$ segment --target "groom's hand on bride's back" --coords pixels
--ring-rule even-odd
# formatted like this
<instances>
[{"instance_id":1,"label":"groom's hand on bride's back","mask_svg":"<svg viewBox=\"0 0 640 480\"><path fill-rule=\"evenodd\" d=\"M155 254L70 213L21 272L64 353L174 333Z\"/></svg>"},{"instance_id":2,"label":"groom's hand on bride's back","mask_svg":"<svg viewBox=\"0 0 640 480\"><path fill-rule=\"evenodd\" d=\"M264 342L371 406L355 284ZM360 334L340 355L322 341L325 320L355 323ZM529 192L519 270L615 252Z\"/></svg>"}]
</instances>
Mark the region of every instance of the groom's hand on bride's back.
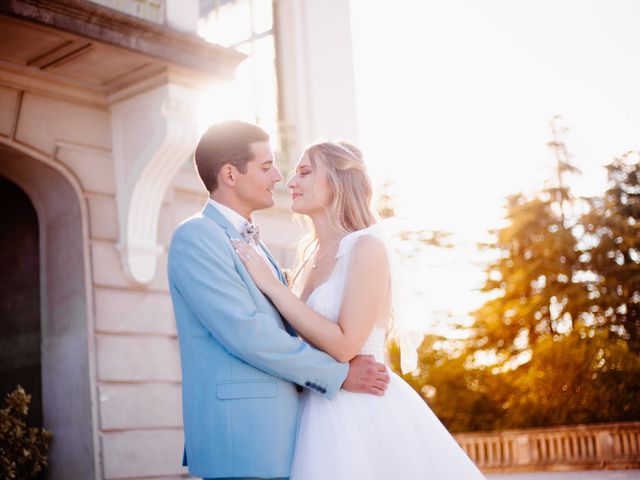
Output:
<instances>
[{"instance_id":1,"label":"groom's hand on bride's back","mask_svg":"<svg viewBox=\"0 0 640 480\"><path fill-rule=\"evenodd\" d=\"M390 378L386 366L375 361L374 357L370 355L358 355L349 362L349 370L346 378L341 387L346 390L357 393L367 393L382 396L386 390L388 386Z\"/></svg>"}]
</instances>

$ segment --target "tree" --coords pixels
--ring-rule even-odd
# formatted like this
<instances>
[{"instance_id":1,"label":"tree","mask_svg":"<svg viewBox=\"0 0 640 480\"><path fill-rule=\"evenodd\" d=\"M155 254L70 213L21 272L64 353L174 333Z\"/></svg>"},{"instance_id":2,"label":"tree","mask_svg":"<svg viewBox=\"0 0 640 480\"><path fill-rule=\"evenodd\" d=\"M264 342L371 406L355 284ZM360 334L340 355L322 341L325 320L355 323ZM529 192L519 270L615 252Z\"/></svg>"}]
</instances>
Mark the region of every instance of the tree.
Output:
<instances>
[{"instance_id":1,"label":"tree","mask_svg":"<svg viewBox=\"0 0 640 480\"><path fill-rule=\"evenodd\" d=\"M6 396L4 408L0 410L0 478L9 479L23 479L36 478L43 470L47 463L47 451L52 439L52 434L41 428L28 427L25 421L28 411L28 405L31 398L20 385L16 390Z\"/></svg>"},{"instance_id":2,"label":"tree","mask_svg":"<svg viewBox=\"0 0 640 480\"><path fill-rule=\"evenodd\" d=\"M567 333L573 329L583 306L588 299L586 286L576 274L581 270L577 245L578 241L572 232L576 225L572 211L576 202L566 184L565 176L579 172L570 162L566 147L559 137L559 130L552 121L553 138L549 145L556 155L556 182L531 198L521 193L510 196L507 200L506 226L491 232L495 238L494 242L479 245L484 249L490 249L496 252L496 260L487 266L485 283L481 290L491 295L491 299L474 312L476 330L474 348L493 351L499 363L517 361L518 356L526 352L541 338L547 335Z\"/></svg>"},{"instance_id":3,"label":"tree","mask_svg":"<svg viewBox=\"0 0 640 480\"><path fill-rule=\"evenodd\" d=\"M506 226L493 231L494 241L481 246L495 251L495 259L486 266L486 280L482 289L490 298L472 314L473 324L460 341L428 335L420 348L420 370L417 376L404 377L424 398L443 422L453 431L486 430L640 419L640 165L637 155L627 154L607 166L609 187L602 197L575 199L567 185L566 177L577 172L560 137L562 130L552 121L553 138L549 145L554 154L557 168L548 186L534 195L514 194L507 199Z\"/></svg>"},{"instance_id":4,"label":"tree","mask_svg":"<svg viewBox=\"0 0 640 480\"><path fill-rule=\"evenodd\" d=\"M607 166L609 186L603 197L588 198L590 209L582 218L584 233L582 238L583 248L582 256L587 270L592 273L589 284L589 296L593 300L592 307L584 313L585 319L592 328L603 328L610 332L628 340L630 348L636 353L640 353L640 163L637 152L629 152Z\"/></svg>"},{"instance_id":5,"label":"tree","mask_svg":"<svg viewBox=\"0 0 640 480\"><path fill-rule=\"evenodd\" d=\"M508 424L511 428L534 427L573 424L636 420L640 418L640 357L629 350L629 346L623 339L610 337L603 331L584 336L577 332L553 337L548 335L536 345L530 361L508 374L504 381L510 385L511 393L505 406L510 420Z\"/></svg>"}]
</instances>

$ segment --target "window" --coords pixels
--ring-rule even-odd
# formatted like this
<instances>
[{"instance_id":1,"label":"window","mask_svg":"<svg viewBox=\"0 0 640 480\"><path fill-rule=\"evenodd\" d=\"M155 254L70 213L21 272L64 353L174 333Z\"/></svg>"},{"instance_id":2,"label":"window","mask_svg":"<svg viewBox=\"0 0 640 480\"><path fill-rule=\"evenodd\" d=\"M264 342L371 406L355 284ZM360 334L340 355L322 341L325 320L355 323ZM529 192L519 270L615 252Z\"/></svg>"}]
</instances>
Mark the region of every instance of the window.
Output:
<instances>
[{"instance_id":1,"label":"window","mask_svg":"<svg viewBox=\"0 0 640 480\"><path fill-rule=\"evenodd\" d=\"M234 48L249 56L237 69L235 81L228 84L213 87L205 96L199 123L203 129L211 123L228 118L236 118L256 123L268 132L271 137L274 148L279 151L278 113L275 41L274 36L273 0L200 0L200 18L198 28L198 34L208 41L227 47Z\"/></svg>"},{"instance_id":2,"label":"window","mask_svg":"<svg viewBox=\"0 0 640 480\"><path fill-rule=\"evenodd\" d=\"M156 23L164 23L164 0L90 0L94 3L149 21Z\"/></svg>"}]
</instances>

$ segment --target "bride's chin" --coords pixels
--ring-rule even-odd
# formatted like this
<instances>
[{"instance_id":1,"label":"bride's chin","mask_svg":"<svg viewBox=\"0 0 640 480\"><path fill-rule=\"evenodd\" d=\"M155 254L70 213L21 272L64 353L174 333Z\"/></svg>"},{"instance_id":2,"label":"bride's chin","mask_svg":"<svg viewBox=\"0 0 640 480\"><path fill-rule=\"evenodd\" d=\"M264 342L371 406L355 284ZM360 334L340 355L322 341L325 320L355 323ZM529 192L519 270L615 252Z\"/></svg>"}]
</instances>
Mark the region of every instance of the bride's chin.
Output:
<instances>
[{"instance_id":1,"label":"bride's chin","mask_svg":"<svg viewBox=\"0 0 640 480\"><path fill-rule=\"evenodd\" d=\"M292 202L290 205L290 209L293 213L300 214L304 214L304 209L300 209L298 205L297 206L295 202Z\"/></svg>"}]
</instances>

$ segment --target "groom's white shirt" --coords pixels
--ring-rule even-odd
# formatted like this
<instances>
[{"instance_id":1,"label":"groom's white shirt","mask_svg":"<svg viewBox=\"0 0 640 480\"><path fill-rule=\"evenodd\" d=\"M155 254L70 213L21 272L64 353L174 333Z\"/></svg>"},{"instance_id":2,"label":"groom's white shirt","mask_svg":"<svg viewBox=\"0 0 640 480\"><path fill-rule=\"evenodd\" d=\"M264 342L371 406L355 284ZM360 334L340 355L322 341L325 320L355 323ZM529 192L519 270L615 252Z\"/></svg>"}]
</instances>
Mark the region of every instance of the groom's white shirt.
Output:
<instances>
[{"instance_id":1,"label":"groom's white shirt","mask_svg":"<svg viewBox=\"0 0 640 480\"><path fill-rule=\"evenodd\" d=\"M238 233L242 232L246 224L250 223L241 215L229 207L209 198L208 203L216 208L234 227ZM258 245L252 244L253 247L271 267L273 273L278 279L278 273L275 267L269 259L263 249Z\"/></svg>"}]
</instances>

